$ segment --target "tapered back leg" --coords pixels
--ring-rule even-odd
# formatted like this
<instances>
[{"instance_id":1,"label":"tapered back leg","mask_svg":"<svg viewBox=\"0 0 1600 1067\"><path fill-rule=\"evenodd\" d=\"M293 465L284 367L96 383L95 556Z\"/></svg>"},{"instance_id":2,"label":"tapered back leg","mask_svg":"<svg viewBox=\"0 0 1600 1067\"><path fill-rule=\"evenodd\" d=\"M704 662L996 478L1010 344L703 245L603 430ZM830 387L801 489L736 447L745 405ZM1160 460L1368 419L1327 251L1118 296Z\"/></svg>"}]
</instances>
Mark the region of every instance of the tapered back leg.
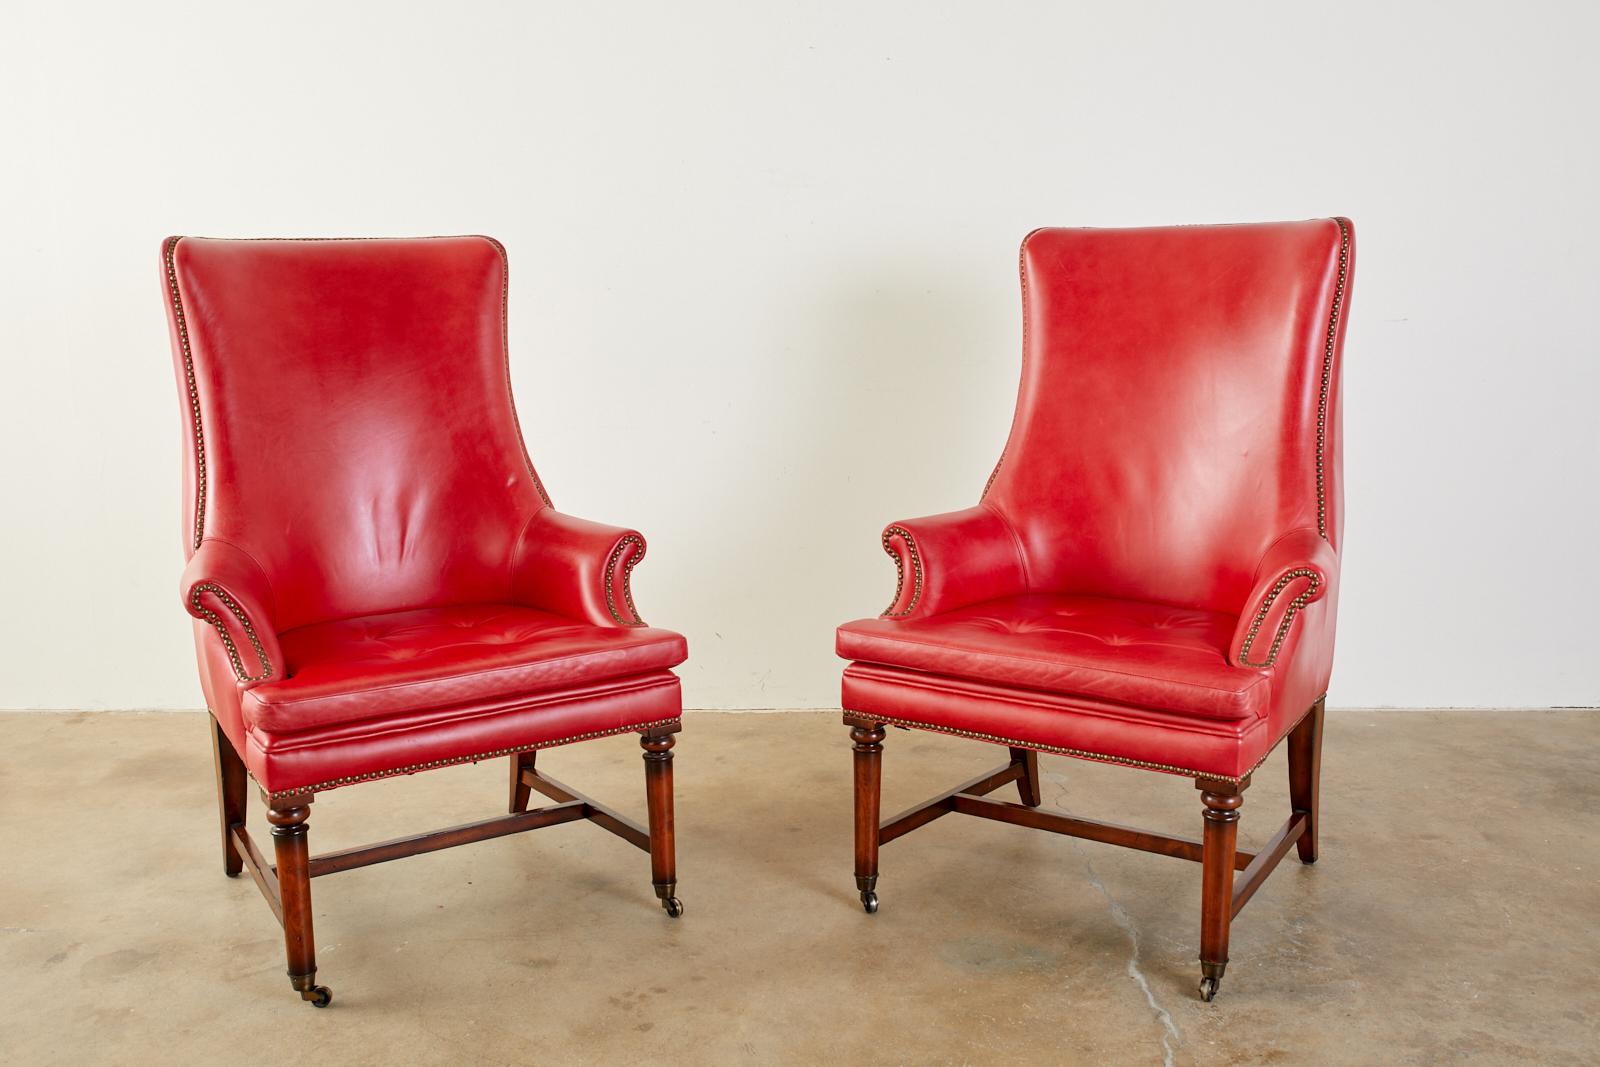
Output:
<instances>
[{"instance_id":1,"label":"tapered back leg","mask_svg":"<svg viewBox=\"0 0 1600 1067\"><path fill-rule=\"evenodd\" d=\"M1306 814L1306 828L1296 842L1299 858L1306 864L1315 863L1317 856L1321 750L1326 696L1318 699L1291 733L1287 745L1292 811Z\"/></svg>"},{"instance_id":2,"label":"tapered back leg","mask_svg":"<svg viewBox=\"0 0 1600 1067\"><path fill-rule=\"evenodd\" d=\"M243 861L233 836L233 828L245 824L247 804L248 775L244 764L214 717L209 717L218 795L225 874L229 877L236 877L243 870Z\"/></svg>"}]
</instances>

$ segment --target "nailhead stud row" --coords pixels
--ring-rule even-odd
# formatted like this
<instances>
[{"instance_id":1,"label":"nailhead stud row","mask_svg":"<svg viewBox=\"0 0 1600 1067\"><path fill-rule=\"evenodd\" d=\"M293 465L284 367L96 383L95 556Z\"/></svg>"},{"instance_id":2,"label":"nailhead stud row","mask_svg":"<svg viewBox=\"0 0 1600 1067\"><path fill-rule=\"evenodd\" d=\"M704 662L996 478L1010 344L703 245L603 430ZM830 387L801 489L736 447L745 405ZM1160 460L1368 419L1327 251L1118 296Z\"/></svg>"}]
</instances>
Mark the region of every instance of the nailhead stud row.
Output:
<instances>
[{"instance_id":1,"label":"nailhead stud row","mask_svg":"<svg viewBox=\"0 0 1600 1067\"><path fill-rule=\"evenodd\" d=\"M238 678L241 682L252 683L263 681L272 675L273 667L251 623L240 605L222 588L212 583L195 584L191 592L190 600L191 610L198 616L209 622L216 630L226 650ZM259 661L263 673L251 677L244 666L237 647L221 616L204 606L202 599L203 593L211 593L237 618Z\"/></svg>"},{"instance_id":2,"label":"nailhead stud row","mask_svg":"<svg viewBox=\"0 0 1600 1067\"><path fill-rule=\"evenodd\" d=\"M905 726L910 729L925 729L941 734L953 734L958 737L970 737L975 741L988 741L1019 749L1033 749L1037 752L1049 752L1101 763L1119 763L1123 766L1137 766L1148 771L1163 771L1188 777L1210 777L1235 784L1250 776L1250 770L1242 777L1230 777L1225 774L1208 774L1168 763L1152 763L1146 760L1135 760L1117 755L1107 755L1103 752L1088 752L1082 749L1062 749L1061 745L1047 745L1032 741L1019 741L1014 737L1004 737L970 729L958 729L953 726L936 726L903 718L890 718L870 712L849 712L854 715L894 726Z\"/></svg>"},{"instance_id":3,"label":"nailhead stud row","mask_svg":"<svg viewBox=\"0 0 1600 1067\"><path fill-rule=\"evenodd\" d=\"M1022 318L1022 359L1025 367L1027 361L1030 330L1028 278L1026 270L1026 258L1028 241L1039 231L1035 230L1026 235L1019 248L1018 259L1018 267L1021 290ZM1006 446L1002 448L1002 453L987 480L979 499L980 503L984 501L1003 467L1010 442L1008 438Z\"/></svg>"},{"instance_id":4,"label":"nailhead stud row","mask_svg":"<svg viewBox=\"0 0 1600 1067\"><path fill-rule=\"evenodd\" d=\"M913 535L902 526L892 525L884 530L881 541L884 550L895 563L897 574L896 588L890 605L881 613L881 617L905 617L915 610L923 589L923 573L921 560ZM913 578L914 586L911 600L905 611L897 612L893 610L902 593L905 579L904 566L899 555L891 544L891 539L897 536L903 539L908 548L914 571Z\"/></svg>"},{"instance_id":5,"label":"nailhead stud row","mask_svg":"<svg viewBox=\"0 0 1600 1067\"><path fill-rule=\"evenodd\" d=\"M207 469L201 411L187 323L175 270L174 258L176 247L183 237L172 237L167 243L164 256L169 295L173 308L184 372L187 396L189 404L196 462L195 511L193 538L193 549L198 550L203 537L207 491Z\"/></svg>"},{"instance_id":6,"label":"nailhead stud row","mask_svg":"<svg viewBox=\"0 0 1600 1067\"><path fill-rule=\"evenodd\" d=\"M607 561L604 579L604 589L607 608L613 618L618 624L626 626L642 626L646 624L636 609L631 593L631 571L645 555L646 546L639 537L629 534L620 538ZM622 569L622 591L625 604L633 620L623 619L616 606L614 595L614 576L619 558L626 547L631 544L638 549Z\"/></svg>"},{"instance_id":7,"label":"nailhead stud row","mask_svg":"<svg viewBox=\"0 0 1600 1067\"><path fill-rule=\"evenodd\" d=\"M1240 665L1255 668L1264 668L1273 666L1297 612L1317 595L1321 587L1321 577L1316 571L1306 568L1294 568L1284 573L1264 598L1241 644L1239 656ZM1289 605L1272 641L1267 658L1262 662L1250 662L1248 658L1250 650L1274 602L1289 584L1300 578L1308 579L1308 585Z\"/></svg>"},{"instance_id":8,"label":"nailhead stud row","mask_svg":"<svg viewBox=\"0 0 1600 1067\"><path fill-rule=\"evenodd\" d=\"M518 439L523 445L525 464L538 494L546 507L552 506L548 494L532 464L520 426L520 419L517 415L510 377L509 352L509 257L503 245L497 239L486 236L482 238L494 247L502 262L502 345L505 362L507 395L517 429Z\"/></svg>"},{"instance_id":9,"label":"nailhead stud row","mask_svg":"<svg viewBox=\"0 0 1600 1067\"><path fill-rule=\"evenodd\" d=\"M532 745L517 745L471 755L437 760L395 768L342 777L320 783L272 793L271 798L287 797L323 791L341 786L460 764L508 756L516 753L543 749L608 736L633 732L641 732L660 727L681 725L681 718L676 717L665 720L584 733Z\"/></svg>"},{"instance_id":10,"label":"nailhead stud row","mask_svg":"<svg viewBox=\"0 0 1600 1067\"><path fill-rule=\"evenodd\" d=\"M1182 767L1003 737L987 733L942 726L884 716L874 713L847 711L848 714L882 723L981 740L1013 747L1025 748L1095 761L1155 770L1200 779L1214 779L1238 784L1264 762L1271 751L1264 755L1243 776L1235 777L1214 773L1197 771Z\"/></svg>"},{"instance_id":11,"label":"nailhead stud row","mask_svg":"<svg viewBox=\"0 0 1600 1067\"><path fill-rule=\"evenodd\" d=\"M1317 516L1319 533L1327 541L1326 471L1325 466L1328 410L1339 323L1344 301L1348 272L1350 235L1347 222L1341 218L1335 218L1341 237L1338 272L1326 336L1321 378L1317 424L1316 460Z\"/></svg>"}]
</instances>

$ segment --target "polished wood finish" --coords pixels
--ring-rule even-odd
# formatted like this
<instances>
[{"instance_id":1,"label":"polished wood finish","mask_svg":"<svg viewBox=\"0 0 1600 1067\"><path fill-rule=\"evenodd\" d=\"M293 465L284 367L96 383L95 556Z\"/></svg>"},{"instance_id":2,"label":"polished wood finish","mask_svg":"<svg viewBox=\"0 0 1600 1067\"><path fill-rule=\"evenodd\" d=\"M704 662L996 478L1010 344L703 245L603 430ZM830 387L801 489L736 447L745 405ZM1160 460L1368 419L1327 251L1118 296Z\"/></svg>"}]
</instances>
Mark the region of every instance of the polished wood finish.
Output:
<instances>
[{"instance_id":1,"label":"polished wood finish","mask_svg":"<svg viewBox=\"0 0 1600 1067\"><path fill-rule=\"evenodd\" d=\"M1325 712L1325 696L1317 701L1289 735L1287 743L1291 804L1294 813L1305 815L1305 828L1295 842L1300 860L1308 865L1316 861L1322 737Z\"/></svg>"},{"instance_id":2,"label":"polished wood finish","mask_svg":"<svg viewBox=\"0 0 1600 1067\"><path fill-rule=\"evenodd\" d=\"M645 733L640 739L645 764L649 849L654 890L668 914L677 917L682 911L682 904L676 897L675 830L672 763L675 740L670 731Z\"/></svg>"},{"instance_id":3,"label":"polished wood finish","mask_svg":"<svg viewBox=\"0 0 1600 1067\"><path fill-rule=\"evenodd\" d=\"M1193 861L1203 859L1203 842L1065 814L977 796L959 795L953 798L954 810L961 813L1060 834ZM1254 858L1251 853L1239 851L1235 865L1241 870Z\"/></svg>"},{"instance_id":4,"label":"polished wood finish","mask_svg":"<svg viewBox=\"0 0 1600 1067\"><path fill-rule=\"evenodd\" d=\"M536 749L524 752L516 753L509 757L509 785L508 812L514 814L526 811L530 800L530 790L524 775L534 772L537 753Z\"/></svg>"},{"instance_id":5,"label":"polished wood finish","mask_svg":"<svg viewBox=\"0 0 1600 1067\"><path fill-rule=\"evenodd\" d=\"M676 894L675 833L673 806L672 748L679 724L640 730L644 754L649 827L634 821L536 770L534 750L511 756L509 814L319 855L309 855L307 825L313 793L262 797L271 823L276 864L267 862L245 826L248 773L233 746L213 720L213 751L222 824L225 874L248 871L283 929L290 982L304 999L321 1008L332 1002L331 990L317 984L310 883L312 878L550 826L587 820L651 855L652 883L664 909L674 918L684 911ZM527 811L528 801L535 790L558 803Z\"/></svg>"},{"instance_id":6,"label":"polished wood finish","mask_svg":"<svg viewBox=\"0 0 1600 1067\"><path fill-rule=\"evenodd\" d=\"M542 773L529 769L524 772L523 781L530 788L558 802L581 801L585 807L584 817L643 851L650 852L650 841L648 828L618 813L570 787Z\"/></svg>"},{"instance_id":7,"label":"polished wood finish","mask_svg":"<svg viewBox=\"0 0 1600 1067\"><path fill-rule=\"evenodd\" d=\"M884 821L878 829L878 845L886 844L908 832L956 810L953 799L959 794L983 796L1014 780L1019 781L1025 770L1017 763L1013 762L965 782L929 800Z\"/></svg>"},{"instance_id":8,"label":"polished wood finish","mask_svg":"<svg viewBox=\"0 0 1600 1067\"><path fill-rule=\"evenodd\" d=\"M1083 818L1039 807L1040 778L1035 751L1010 747L1011 761L878 823L883 724L870 716L845 712L854 748L856 881L868 911L875 911L879 847L952 812L1198 862L1202 864L1201 996L1209 1002L1215 995L1227 965L1230 924L1293 846L1307 863L1316 858L1316 813L1325 699L1319 699L1290 733L1288 750L1293 813L1259 853L1237 847L1237 823L1249 776L1237 783L1203 778L1196 781L1204 806L1204 835L1198 840ZM1011 781L1017 781L1022 804L994 799L988 795Z\"/></svg>"},{"instance_id":9,"label":"polished wood finish","mask_svg":"<svg viewBox=\"0 0 1600 1067\"><path fill-rule=\"evenodd\" d=\"M1021 762L1022 768L1021 773L1017 780L1020 800L1026 807L1037 808L1042 802L1042 786L1038 764L1038 753L1030 749L1013 747L1009 749L1013 765Z\"/></svg>"},{"instance_id":10,"label":"polished wood finish","mask_svg":"<svg viewBox=\"0 0 1600 1067\"><path fill-rule=\"evenodd\" d=\"M331 996L324 987L315 984L316 968L306 823L312 800L311 793L270 799L267 815L275 845L276 871L290 982L305 1000L325 1003Z\"/></svg>"},{"instance_id":11,"label":"polished wood finish","mask_svg":"<svg viewBox=\"0 0 1600 1067\"><path fill-rule=\"evenodd\" d=\"M585 817L584 806L580 800L564 804L501 816L325 854L312 858L309 863L309 874L312 878L475 842L581 820Z\"/></svg>"},{"instance_id":12,"label":"polished wood finish","mask_svg":"<svg viewBox=\"0 0 1600 1067\"><path fill-rule=\"evenodd\" d=\"M279 924L283 924L282 904L275 869L263 857L241 823L234 826L232 832L235 845L242 855L244 864L272 910Z\"/></svg>"},{"instance_id":13,"label":"polished wood finish","mask_svg":"<svg viewBox=\"0 0 1600 1067\"><path fill-rule=\"evenodd\" d=\"M236 877L244 867L243 857L234 839L234 827L244 827L248 797L248 773L241 759L213 716L207 716L210 726L219 808L225 874L229 877Z\"/></svg>"},{"instance_id":14,"label":"polished wood finish","mask_svg":"<svg viewBox=\"0 0 1600 1067\"><path fill-rule=\"evenodd\" d=\"M1269 842L1251 860L1236 880L1232 894L1230 915L1235 917L1303 833L1305 826L1305 814L1297 813L1290 817ZM1235 855L1241 857L1248 854L1239 849Z\"/></svg>"},{"instance_id":15,"label":"polished wood finish","mask_svg":"<svg viewBox=\"0 0 1600 1067\"><path fill-rule=\"evenodd\" d=\"M1243 786L1203 779L1195 784L1201 789L1204 808L1204 827L1202 873L1202 912L1201 929L1202 997L1208 1001L1213 998L1227 964L1230 925L1233 914L1233 886L1236 856L1237 827Z\"/></svg>"},{"instance_id":16,"label":"polished wood finish","mask_svg":"<svg viewBox=\"0 0 1600 1067\"><path fill-rule=\"evenodd\" d=\"M853 750L855 825L854 833L855 853L855 880L864 908L871 914L877 910L876 887L880 838L879 817L881 797L881 765L882 743L886 736L884 724L847 718Z\"/></svg>"}]
</instances>

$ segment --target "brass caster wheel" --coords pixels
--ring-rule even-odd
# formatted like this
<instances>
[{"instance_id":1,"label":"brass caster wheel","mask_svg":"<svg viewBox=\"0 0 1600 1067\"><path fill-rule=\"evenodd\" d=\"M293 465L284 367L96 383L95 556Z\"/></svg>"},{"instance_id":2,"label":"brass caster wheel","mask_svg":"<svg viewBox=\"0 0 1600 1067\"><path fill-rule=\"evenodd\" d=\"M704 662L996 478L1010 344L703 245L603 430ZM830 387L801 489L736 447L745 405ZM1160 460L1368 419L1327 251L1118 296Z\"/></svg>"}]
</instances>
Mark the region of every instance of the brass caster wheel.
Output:
<instances>
[{"instance_id":1,"label":"brass caster wheel","mask_svg":"<svg viewBox=\"0 0 1600 1067\"><path fill-rule=\"evenodd\" d=\"M875 891L869 890L861 892L860 897L864 911L868 914L876 914L879 907L878 897Z\"/></svg>"},{"instance_id":2,"label":"brass caster wheel","mask_svg":"<svg viewBox=\"0 0 1600 1067\"><path fill-rule=\"evenodd\" d=\"M327 1008L331 1003L333 998L330 987L318 985L309 990L301 991L302 999L308 1001L316 1008Z\"/></svg>"},{"instance_id":3,"label":"brass caster wheel","mask_svg":"<svg viewBox=\"0 0 1600 1067\"><path fill-rule=\"evenodd\" d=\"M1199 990L1200 994L1202 1000L1209 1003L1213 1001L1218 991L1220 984L1220 978L1210 977L1204 977L1201 982Z\"/></svg>"},{"instance_id":4,"label":"brass caster wheel","mask_svg":"<svg viewBox=\"0 0 1600 1067\"><path fill-rule=\"evenodd\" d=\"M681 917L684 911L684 907L680 899L673 896L662 899L662 905L668 916L675 919Z\"/></svg>"}]
</instances>

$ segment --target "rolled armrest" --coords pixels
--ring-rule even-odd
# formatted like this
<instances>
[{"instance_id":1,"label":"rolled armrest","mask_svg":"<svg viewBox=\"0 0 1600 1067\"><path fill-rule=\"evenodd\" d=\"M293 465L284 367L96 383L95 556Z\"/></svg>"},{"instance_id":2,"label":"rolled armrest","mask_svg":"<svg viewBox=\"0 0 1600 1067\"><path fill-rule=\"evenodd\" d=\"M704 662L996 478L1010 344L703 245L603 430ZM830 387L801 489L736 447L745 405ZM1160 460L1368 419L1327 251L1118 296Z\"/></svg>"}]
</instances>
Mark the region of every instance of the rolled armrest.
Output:
<instances>
[{"instance_id":1,"label":"rolled armrest","mask_svg":"<svg viewBox=\"0 0 1600 1067\"><path fill-rule=\"evenodd\" d=\"M1338 558L1331 545L1314 529L1302 528L1285 535L1268 548L1256 570L1252 592L1242 609L1229 652L1229 661L1232 665L1259 669L1273 666L1300 610L1323 597L1338 574Z\"/></svg>"},{"instance_id":2,"label":"rolled armrest","mask_svg":"<svg viewBox=\"0 0 1600 1067\"><path fill-rule=\"evenodd\" d=\"M1028 588L1019 543L1007 520L997 510L981 505L963 510L898 522L885 527L881 545L898 567L896 595L881 617L897 619L925 617L986 600L1021 594Z\"/></svg>"},{"instance_id":3,"label":"rolled armrest","mask_svg":"<svg viewBox=\"0 0 1600 1067\"><path fill-rule=\"evenodd\" d=\"M545 507L527 522L513 558L512 593L514 601L600 626L645 626L634 605L630 585L632 568L645 556L646 542L638 532L569 516Z\"/></svg>"},{"instance_id":4,"label":"rolled armrest","mask_svg":"<svg viewBox=\"0 0 1600 1067\"><path fill-rule=\"evenodd\" d=\"M240 685L247 689L284 672L283 659L272 617L274 604L270 581L258 563L248 553L225 541L209 539L203 541L185 568L179 587L185 609L194 617L212 625L225 648ZM248 663L246 656L254 657L254 666Z\"/></svg>"}]
</instances>

